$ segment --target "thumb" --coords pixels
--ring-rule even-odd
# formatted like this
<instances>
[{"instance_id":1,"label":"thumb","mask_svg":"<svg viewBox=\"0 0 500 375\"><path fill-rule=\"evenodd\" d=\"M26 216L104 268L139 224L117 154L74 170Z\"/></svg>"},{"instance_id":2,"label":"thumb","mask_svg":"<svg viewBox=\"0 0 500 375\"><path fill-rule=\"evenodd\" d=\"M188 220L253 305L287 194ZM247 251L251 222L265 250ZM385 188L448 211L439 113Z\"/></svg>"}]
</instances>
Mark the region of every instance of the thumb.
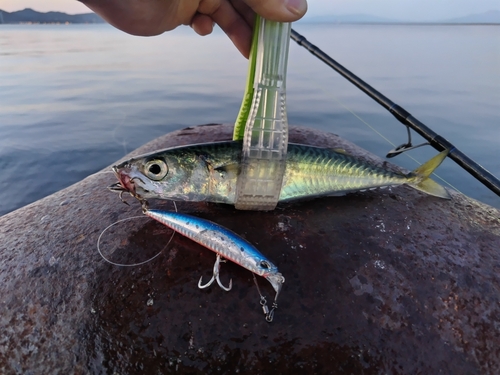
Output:
<instances>
[{"instance_id":1,"label":"thumb","mask_svg":"<svg viewBox=\"0 0 500 375\"><path fill-rule=\"evenodd\" d=\"M307 10L307 0L244 0L246 4L262 17L273 21L286 22L293 22L303 17Z\"/></svg>"}]
</instances>

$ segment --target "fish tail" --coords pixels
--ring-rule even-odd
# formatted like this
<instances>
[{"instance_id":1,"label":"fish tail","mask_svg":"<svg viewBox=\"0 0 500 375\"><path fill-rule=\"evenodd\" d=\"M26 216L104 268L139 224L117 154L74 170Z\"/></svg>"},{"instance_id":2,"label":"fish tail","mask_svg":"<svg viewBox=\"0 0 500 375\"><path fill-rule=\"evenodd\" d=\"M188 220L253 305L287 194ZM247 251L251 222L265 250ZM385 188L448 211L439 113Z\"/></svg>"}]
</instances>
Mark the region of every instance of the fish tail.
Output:
<instances>
[{"instance_id":1,"label":"fish tail","mask_svg":"<svg viewBox=\"0 0 500 375\"><path fill-rule=\"evenodd\" d=\"M447 199L451 198L447 190L442 186L430 179L429 177L437 167L441 164L448 154L449 150L445 150L440 153L432 158L428 161L420 166L410 173L411 179L408 184L417 190L418 190L430 195Z\"/></svg>"}]
</instances>

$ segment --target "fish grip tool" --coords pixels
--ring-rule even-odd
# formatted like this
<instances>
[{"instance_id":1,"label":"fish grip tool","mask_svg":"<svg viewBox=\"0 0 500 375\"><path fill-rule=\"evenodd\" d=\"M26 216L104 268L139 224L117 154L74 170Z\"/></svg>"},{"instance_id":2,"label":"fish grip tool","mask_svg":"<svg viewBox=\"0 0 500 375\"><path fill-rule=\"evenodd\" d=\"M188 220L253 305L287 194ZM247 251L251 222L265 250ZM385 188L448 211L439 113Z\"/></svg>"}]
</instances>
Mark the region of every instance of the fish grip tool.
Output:
<instances>
[{"instance_id":1,"label":"fish grip tool","mask_svg":"<svg viewBox=\"0 0 500 375\"><path fill-rule=\"evenodd\" d=\"M286 163L286 157L288 141L288 125L286 109L286 74L291 27L290 23L283 23L266 20L257 16L249 62L249 69L246 89L239 115L236 122L233 136L233 140L243 140L243 144L240 173L238 177L236 191L235 208L242 210L273 210L276 206L280 195Z\"/></svg>"}]
</instances>

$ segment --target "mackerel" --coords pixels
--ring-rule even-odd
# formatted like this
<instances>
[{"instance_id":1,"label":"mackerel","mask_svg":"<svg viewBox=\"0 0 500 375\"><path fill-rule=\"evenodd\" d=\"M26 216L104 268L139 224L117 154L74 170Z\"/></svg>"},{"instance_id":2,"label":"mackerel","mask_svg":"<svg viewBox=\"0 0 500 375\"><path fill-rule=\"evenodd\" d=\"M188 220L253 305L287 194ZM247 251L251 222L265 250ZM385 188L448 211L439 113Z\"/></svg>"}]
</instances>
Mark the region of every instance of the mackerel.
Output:
<instances>
[{"instance_id":1,"label":"mackerel","mask_svg":"<svg viewBox=\"0 0 500 375\"><path fill-rule=\"evenodd\" d=\"M112 190L130 193L140 200L154 198L184 201L202 201L231 204L235 202L236 183L240 169L242 143L238 141L230 141L175 147L133 158L112 167L120 183L110 186ZM343 195L347 193L380 187L406 185L430 195L445 198L450 197L446 189L429 178L430 174L438 167L448 154L446 149L413 171L407 174L390 171L384 168L360 160L339 150L289 143L285 171L279 200L280 202L331 195Z\"/></svg>"}]
</instances>

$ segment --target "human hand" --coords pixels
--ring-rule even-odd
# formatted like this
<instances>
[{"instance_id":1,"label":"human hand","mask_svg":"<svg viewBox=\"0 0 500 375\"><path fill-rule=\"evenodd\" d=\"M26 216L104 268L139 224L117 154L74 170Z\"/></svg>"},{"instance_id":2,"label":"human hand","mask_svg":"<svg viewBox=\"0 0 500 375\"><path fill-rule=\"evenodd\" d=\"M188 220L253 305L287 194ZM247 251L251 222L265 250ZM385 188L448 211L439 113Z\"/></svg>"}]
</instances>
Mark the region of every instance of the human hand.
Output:
<instances>
[{"instance_id":1,"label":"human hand","mask_svg":"<svg viewBox=\"0 0 500 375\"><path fill-rule=\"evenodd\" d=\"M79 0L101 16L109 23L121 30L134 35L147 36L157 35L175 28L180 25L190 25L198 35L207 35L212 32L214 23L218 24L244 56L248 57L250 49L253 24L256 13L267 19L282 22L291 22L300 19L305 13L307 9L306 0Z\"/></svg>"}]
</instances>

